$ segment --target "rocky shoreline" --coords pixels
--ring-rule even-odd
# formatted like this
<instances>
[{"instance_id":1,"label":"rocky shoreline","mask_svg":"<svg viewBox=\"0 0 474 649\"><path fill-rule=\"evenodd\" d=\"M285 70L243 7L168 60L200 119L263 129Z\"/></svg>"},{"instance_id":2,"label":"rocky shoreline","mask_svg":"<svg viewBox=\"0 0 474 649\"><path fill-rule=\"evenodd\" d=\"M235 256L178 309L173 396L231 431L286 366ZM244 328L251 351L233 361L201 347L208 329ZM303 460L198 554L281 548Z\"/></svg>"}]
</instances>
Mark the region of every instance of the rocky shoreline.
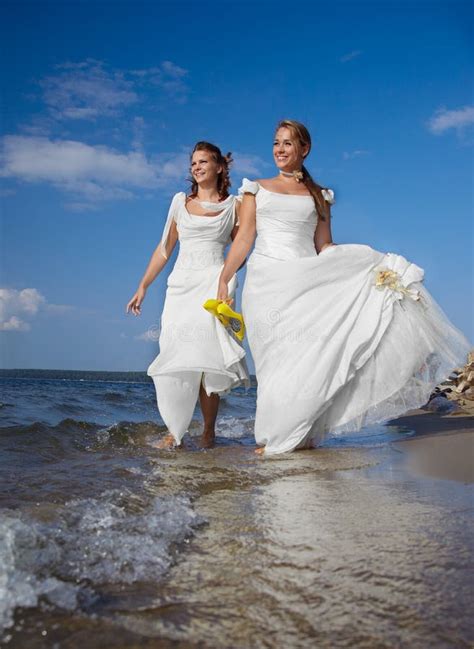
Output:
<instances>
[{"instance_id":1,"label":"rocky shoreline","mask_svg":"<svg viewBox=\"0 0 474 649\"><path fill-rule=\"evenodd\" d=\"M468 355L466 364L461 367L455 368L447 380L438 385L431 394L426 409L430 410L456 413L474 415L474 349Z\"/></svg>"}]
</instances>

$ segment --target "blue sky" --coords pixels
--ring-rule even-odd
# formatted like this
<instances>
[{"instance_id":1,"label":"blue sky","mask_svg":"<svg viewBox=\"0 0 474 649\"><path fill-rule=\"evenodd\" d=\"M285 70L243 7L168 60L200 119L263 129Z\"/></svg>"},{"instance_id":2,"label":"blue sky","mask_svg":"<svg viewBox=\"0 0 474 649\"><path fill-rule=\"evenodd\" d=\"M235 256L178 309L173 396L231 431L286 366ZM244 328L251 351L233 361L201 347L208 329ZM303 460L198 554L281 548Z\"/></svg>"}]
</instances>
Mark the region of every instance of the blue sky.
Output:
<instances>
[{"instance_id":1,"label":"blue sky","mask_svg":"<svg viewBox=\"0 0 474 649\"><path fill-rule=\"evenodd\" d=\"M400 253L425 269L425 284L456 326L474 341L472 255L472 169L474 107L472 103L472 4L456 2L218 2L187 3L177 2L14 2L2 4L2 110L0 168L0 195L2 219L1 326L2 368L145 370L158 351L152 333L159 322L169 266L149 289L140 319L124 313L158 241L172 194L186 188L188 154L196 140L208 139L234 155L233 190L243 178L274 176L271 147L275 122L286 117L302 120L312 132L313 148L307 165L318 182L334 189L333 232L334 241L366 243L379 250Z\"/></svg>"}]
</instances>

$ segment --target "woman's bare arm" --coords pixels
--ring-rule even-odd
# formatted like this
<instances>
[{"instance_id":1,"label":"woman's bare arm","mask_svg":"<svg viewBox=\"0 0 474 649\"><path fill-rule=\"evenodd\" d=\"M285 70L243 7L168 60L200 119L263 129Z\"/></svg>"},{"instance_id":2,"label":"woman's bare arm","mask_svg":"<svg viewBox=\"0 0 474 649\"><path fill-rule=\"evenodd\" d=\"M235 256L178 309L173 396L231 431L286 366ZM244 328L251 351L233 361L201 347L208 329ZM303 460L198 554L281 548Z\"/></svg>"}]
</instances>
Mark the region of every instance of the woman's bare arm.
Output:
<instances>
[{"instance_id":1,"label":"woman's bare arm","mask_svg":"<svg viewBox=\"0 0 474 649\"><path fill-rule=\"evenodd\" d=\"M137 291L127 305L126 310L127 314L130 310L134 315L140 315L141 305L144 299L147 289L157 277L166 264L173 251L178 239L178 234L175 221L171 225L168 237L166 251L167 257L164 256L161 242L158 244L153 253L143 276L139 283Z\"/></svg>"},{"instance_id":2,"label":"woman's bare arm","mask_svg":"<svg viewBox=\"0 0 474 649\"><path fill-rule=\"evenodd\" d=\"M164 256L161 242L160 242L153 253L149 263L139 285L147 288L153 282L169 260ZM168 259L171 255L178 240L178 234L175 221L173 221L170 228L166 248L166 252Z\"/></svg>"},{"instance_id":3,"label":"woman's bare arm","mask_svg":"<svg viewBox=\"0 0 474 649\"><path fill-rule=\"evenodd\" d=\"M327 247L331 245L337 245L332 240L331 227L331 223L330 208L328 205L328 216L325 221L319 218L315 232L314 239L315 248L318 254L324 250Z\"/></svg>"},{"instance_id":4,"label":"woman's bare arm","mask_svg":"<svg viewBox=\"0 0 474 649\"><path fill-rule=\"evenodd\" d=\"M244 193L239 213L239 226L238 231L229 250L219 281L218 294L216 299L226 300L228 297L228 289L227 284L245 260L255 240L256 232L256 205L255 196L250 193Z\"/></svg>"},{"instance_id":5,"label":"woman's bare arm","mask_svg":"<svg viewBox=\"0 0 474 649\"><path fill-rule=\"evenodd\" d=\"M234 225L230 237L233 242L235 239L239 230L239 225ZM240 201L236 201L235 209L237 214L238 219L239 218L241 205ZM237 270L239 270L245 265L246 259L244 259L244 260Z\"/></svg>"},{"instance_id":6,"label":"woman's bare arm","mask_svg":"<svg viewBox=\"0 0 474 649\"><path fill-rule=\"evenodd\" d=\"M235 208L236 217L237 215L236 221L238 221L240 217L241 202L237 199L234 204L235 205L234 210ZM239 229L239 225L235 224L230 235L233 242L237 234Z\"/></svg>"}]
</instances>

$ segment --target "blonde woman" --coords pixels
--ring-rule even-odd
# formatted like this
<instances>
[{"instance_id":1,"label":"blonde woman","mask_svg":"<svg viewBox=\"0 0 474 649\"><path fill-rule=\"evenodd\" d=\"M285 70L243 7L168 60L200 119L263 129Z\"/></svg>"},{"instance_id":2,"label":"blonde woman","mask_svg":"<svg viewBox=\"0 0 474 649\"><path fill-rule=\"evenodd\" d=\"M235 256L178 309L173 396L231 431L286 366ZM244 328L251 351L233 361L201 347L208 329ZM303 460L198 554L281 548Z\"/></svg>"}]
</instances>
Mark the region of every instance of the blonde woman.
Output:
<instances>
[{"instance_id":1,"label":"blonde woman","mask_svg":"<svg viewBox=\"0 0 474 649\"><path fill-rule=\"evenodd\" d=\"M326 435L358 431L362 426L385 421L426 403L433 388L448 376L452 368L464 362L471 345L461 332L453 326L423 285L424 270L397 254L379 252L366 245L333 243L331 229L331 206L335 201L333 190L321 186L313 180L304 163L311 149L310 134L304 125L294 120L284 120L276 126L272 155L278 172L275 177L253 181L245 178L239 190L242 200L239 231L228 254L219 282L218 299L225 299L228 294L228 283L249 252L256 238L255 248L248 261L242 308L247 327L249 344L255 364L258 387L255 433L259 454L272 455L319 444Z\"/></svg>"},{"instance_id":2,"label":"blonde woman","mask_svg":"<svg viewBox=\"0 0 474 649\"><path fill-rule=\"evenodd\" d=\"M147 372L153 379L156 390L158 408L169 433L156 445L161 448L180 446L189 425L199 397L204 423L201 444L205 449L214 445L216 420L220 395L239 385L249 385L249 377L243 348L230 332L202 307L203 303L215 295L224 260L224 249L238 231L238 208L235 197L229 193L230 182L229 175L230 154L223 156L219 148L209 142L198 142L191 155L192 188L190 193L179 192L173 196L161 241L154 252L136 293L127 305L127 311L139 316L147 288L164 268L178 240L180 244L179 253L172 271L168 278L165 302L161 318L160 353L149 366ZM237 284L235 273L229 283L229 298L233 297Z\"/></svg>"}]
</instances>

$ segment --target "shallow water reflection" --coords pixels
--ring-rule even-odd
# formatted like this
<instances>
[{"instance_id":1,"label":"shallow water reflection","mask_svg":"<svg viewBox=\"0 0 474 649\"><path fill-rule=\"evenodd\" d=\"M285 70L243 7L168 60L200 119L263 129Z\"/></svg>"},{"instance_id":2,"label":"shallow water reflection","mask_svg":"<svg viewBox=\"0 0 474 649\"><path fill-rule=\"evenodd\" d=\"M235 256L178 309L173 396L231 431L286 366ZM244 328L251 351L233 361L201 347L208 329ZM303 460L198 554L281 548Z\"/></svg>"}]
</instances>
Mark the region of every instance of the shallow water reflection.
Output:
<instances>
[{"instance_id":1,"label":"shallow water reflection","mask_svg":"<svg viewBox=\"0 0 474 649\"><path fill-rule=\"evenodd\" d=\"M134 633L207 643L217 647L408 647L467 647L474 630L465 604L472 601L473 593L469 573L472 540L468 509L472 493L471 487L449 482L438 488L436 482L407 479L396 453L378 449L364 455L359 451L346 449L338 451L304 452L290 459L263 464L248 458L240 467L228 470L226 483L201 499L199 510L209 519L209 526L194 539L187 554L174 569L160 591L162 605L146 613L120 614L120 623ZM253 485L245 481L241 489L236 480L242 472L253 477ZM383 465L363 468L364 461L379 459Z\"/></svg>"}]
</instances>

